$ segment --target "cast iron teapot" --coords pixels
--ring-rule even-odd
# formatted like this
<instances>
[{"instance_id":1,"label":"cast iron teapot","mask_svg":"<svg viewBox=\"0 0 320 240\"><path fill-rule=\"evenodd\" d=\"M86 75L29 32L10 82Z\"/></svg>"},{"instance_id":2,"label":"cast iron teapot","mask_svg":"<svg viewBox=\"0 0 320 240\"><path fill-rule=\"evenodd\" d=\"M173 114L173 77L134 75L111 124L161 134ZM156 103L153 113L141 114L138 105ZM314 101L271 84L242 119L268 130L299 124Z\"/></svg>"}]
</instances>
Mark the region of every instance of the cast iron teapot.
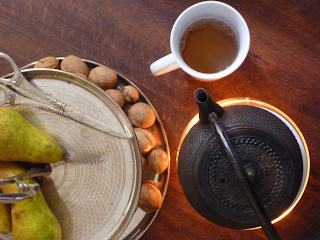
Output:
<instances>
[{"instance_id":1,"label":"cast iron teapot","mask_svg":"<svg viewBox=\"0 0 320 240\"><path fill-rule=\"evenodd\" d=\"M213 101L205 89L196 89L194 96L199 108L199 122L192 127L184 139L180 149L178 160L178 172L181 185L188 200L195 210L207 219L214 223L224 227L236 229L249 229L261 226L269 239L280 239L271 221L281 215L291 204L297 195L301 184L303 172L303 163L301 151L293 133L281 119L271 112L259 107L248 105L231 105L223 108Z\"/></svg>"}]
</instances>

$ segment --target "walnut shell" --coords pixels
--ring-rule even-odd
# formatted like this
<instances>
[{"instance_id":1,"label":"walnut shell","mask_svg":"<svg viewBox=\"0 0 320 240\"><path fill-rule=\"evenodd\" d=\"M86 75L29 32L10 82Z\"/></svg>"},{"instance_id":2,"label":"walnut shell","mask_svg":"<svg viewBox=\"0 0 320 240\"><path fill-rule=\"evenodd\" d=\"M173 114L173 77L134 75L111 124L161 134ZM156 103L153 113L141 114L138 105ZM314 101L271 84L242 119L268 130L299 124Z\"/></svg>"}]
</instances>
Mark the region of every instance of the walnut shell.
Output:
<instances>
[{"instance_id":1,"label":"walnut shell","mask_svg":"<svg viewBox=\"0 0 320 240\"><path fill-rule=\"evenodd\" d=\"M161 191L162 188L164 184L163 182L156 182L152 180L146 180L142 182L144 183L148 183L156 187Z\"/></svg>"},{"instance_id":2,"label":"walnut shell","mask_svg":"<svg viewBox=\"0 0 320 240\"><path fill-rule=\"evenodd\" d=\"M135 103L138 101L139 97L139 91L134 87L130 85L126 85L128 86L124 86L123 91L123 95L126 102Z\"/></svg>"},{"instance_id":3,"label":"walnut shell","mask_svg":"<svg viewBox=\"0 0 320 240\"><path fill-rule=\"evenodd\" d=\"M166 170L168 166L169 160L169 159L165 151L162 149L158 147L153 149L149 152L149 154L147 159L147 163L150 169L154 171L159 174L160 174Z\"/></svg>"},{"instance_id":4,"label":"walnut shell","mask_svg":"<svg viewBox=\"0 0 320 240\"><path fill-rule=\"evenodd\" d=\"M50 56L43 58L39 60L38 61L34 66L34 68L47 68L56 69L60 69L60 61L54 57Z\"/></svg>"},{"instance_id":5,"label":"walnut shell","mask_svg":"<svg viewBox=\"0 0 320 240\"><path fill-rule=\"evenodd\" d=\"M141 153L147 153L156 146L156 141L152 133L149 129L135 128L134 129L135 135L136 135L140 150Z\"/></svg>"},{"instance_id":6,"label":"walnut shell","mask_svg":"<svg viewBox=\"0 0 320 240\"><path fill-rule=\"evenodd\" d=\"M143 168L146 164L146 159L141 153L141 158L142 166Z\"/></svg>"},{"instance_id":7,"label":"walnut shell","mask_svg":"<svg viewBox=\"0 0 320 240\"><path fill-rule=\"evenodd\" d=\"M138 203L138 205L143 211L148 212L152 212L156 211L162 207L162 198L160 190L156 187L149 183L143 183L141 187L140 197Z\"/></svg>"},{"instance_id":8,"label":"walnut shell","mask_svg":"<svg viewBox=\"0 0 320 240\"><path fill-rule=\"evenodd\" d=\"M95 84L104 90L109 89L114 87L117 81L117 76L116 72L109 68L105 66L97 66L90 71L88 78L88 80Z\"/></svg>"},{"instance_id":9,"label":"walnut shell","mask_svg":"<svg viewBox=\"0 0 320 240\"><path fill-rule=\"evenodd\" d=\"M74 73L74 74L86 79L87 79L87 76L81 73Z\"/></svg>"},{"instance_id":10,"label":"walnut shell","mask_svg":"<svg viewBox=\"0 0 320 240\"><path fill-rule=\"evenodd\" d=\"M147 128L153 125L156 119L156 116L152 108L147 104L142 102L139 102L134 104L129 108L128 113L128 117L130 121L135 127L146 128Z\"/></svg>"},{"instance_id":11,"label":"walnut shell","mask_svg":"<svg viewBox=\"0 0 320 240\"><path fill-rule=\"evenodd\" d=\"M82 61L79 57L72 55L70 55L64 58L61 62L61 70L69 72L75 74L82 74L87 77L89 73L89 69L86 63Z\"/></svg>"},{"instance_id":12,"label":"walnut shell","mask_svg":"<svg viewBox=\"0 0 320 240\"><path fill-rule=\"evenodd\" d=\"M123 107L124 103L124 98L122 92L118 91L120 90L113 89L109 89L104 91L108 94L109 94L110 97L121 107Z\"/></svg>"}]
</instances>

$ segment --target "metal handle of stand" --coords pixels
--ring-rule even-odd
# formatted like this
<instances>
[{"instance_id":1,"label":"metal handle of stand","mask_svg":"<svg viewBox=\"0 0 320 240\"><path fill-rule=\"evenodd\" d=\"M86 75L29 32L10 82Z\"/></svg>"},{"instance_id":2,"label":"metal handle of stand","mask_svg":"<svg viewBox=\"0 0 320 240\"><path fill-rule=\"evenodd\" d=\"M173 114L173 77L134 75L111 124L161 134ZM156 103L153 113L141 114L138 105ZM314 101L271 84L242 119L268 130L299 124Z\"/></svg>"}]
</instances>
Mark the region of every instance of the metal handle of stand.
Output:
<instances>
[{"instance_id":1,"label":"metal handle of stand","mask_svg":"<svg viewBox=\"0 0 320 240\"><path fill-rule=\"evenodd\" d=\"M262 228L269 240L279 240L281 239L279 235L271 222L268 217L263 207L258 200L252 187L251 188L250 180L242 163L241 162L232 146L230 141L218 118L218 116L214 113L209 113L209 121L212 129L216 131L218 139L221 144L226 155L241 185L246 196L249 201L252 208L261 223Z\"/></svg>"}]
</instances>

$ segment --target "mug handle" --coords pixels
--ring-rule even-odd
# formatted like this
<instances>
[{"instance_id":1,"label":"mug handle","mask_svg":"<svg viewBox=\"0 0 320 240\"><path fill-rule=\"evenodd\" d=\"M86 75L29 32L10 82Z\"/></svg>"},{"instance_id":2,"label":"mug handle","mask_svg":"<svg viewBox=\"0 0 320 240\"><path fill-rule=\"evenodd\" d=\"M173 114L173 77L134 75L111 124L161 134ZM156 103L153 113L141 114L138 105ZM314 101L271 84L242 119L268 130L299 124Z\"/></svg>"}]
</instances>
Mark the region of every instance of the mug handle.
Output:
<instances>
[{"instance_id":1,"label":"mug handle","mask_svg":"<svg viewBox=\"0 0 320 240\"><path fill-rule=\"evenodd\" d=\"M163 57L158 60L150 65L150 69L153 75L158 76L174 70L181 67L177 64L177 63L172 53L165 56Z\"/></svg>"}]
</instances>

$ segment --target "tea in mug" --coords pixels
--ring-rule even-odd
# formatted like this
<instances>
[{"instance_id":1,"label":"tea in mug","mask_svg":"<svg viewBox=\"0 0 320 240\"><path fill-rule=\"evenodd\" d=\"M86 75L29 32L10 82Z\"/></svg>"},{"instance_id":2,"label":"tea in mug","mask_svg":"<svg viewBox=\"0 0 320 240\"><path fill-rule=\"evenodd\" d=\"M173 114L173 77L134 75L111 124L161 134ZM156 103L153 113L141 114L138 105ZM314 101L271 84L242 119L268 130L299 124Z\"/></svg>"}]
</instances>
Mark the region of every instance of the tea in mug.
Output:
<instances>
[{"instance_id":1,"label":"tea in mug","mask_svg":"<svg viewBox=\"0 0 320 240\"><path fill-rule=\"evenodd\" d=\"M191 24L183 33L180 44L180 52L183 59L187 65L198 72L207 73L216 73L224 70L233 63L238 53L238 44L236 35L230 26L223 22L216 19L208 18L199 20Z\"/></svg>"}]
</instances>

